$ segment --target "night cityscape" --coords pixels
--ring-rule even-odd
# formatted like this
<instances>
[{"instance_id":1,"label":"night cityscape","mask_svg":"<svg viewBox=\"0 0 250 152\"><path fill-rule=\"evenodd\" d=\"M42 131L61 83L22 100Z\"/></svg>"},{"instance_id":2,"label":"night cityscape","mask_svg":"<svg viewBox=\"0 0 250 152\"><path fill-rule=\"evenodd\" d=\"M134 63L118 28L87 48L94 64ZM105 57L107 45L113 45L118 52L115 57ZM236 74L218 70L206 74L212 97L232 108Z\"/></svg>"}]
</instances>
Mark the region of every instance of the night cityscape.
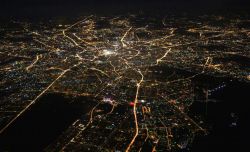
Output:
<instances>
[{"instance_id":1,"label":"night cityscape","mask_svg":"<svg viewBox=\"0 0 250 152\"><path fill-rule=\"evenodd\" d=\"M37 0L7 0L0 3L0 79L0 152L26 151L65 152L185 152L217 152L225 151L244 152L248 151L250 142L250 109L249 105L250 77L250 6L248 0L189 0L156 0L120 1L110 0L106 1L92 0L61 1Z\"/></svg>"}]
</instances>

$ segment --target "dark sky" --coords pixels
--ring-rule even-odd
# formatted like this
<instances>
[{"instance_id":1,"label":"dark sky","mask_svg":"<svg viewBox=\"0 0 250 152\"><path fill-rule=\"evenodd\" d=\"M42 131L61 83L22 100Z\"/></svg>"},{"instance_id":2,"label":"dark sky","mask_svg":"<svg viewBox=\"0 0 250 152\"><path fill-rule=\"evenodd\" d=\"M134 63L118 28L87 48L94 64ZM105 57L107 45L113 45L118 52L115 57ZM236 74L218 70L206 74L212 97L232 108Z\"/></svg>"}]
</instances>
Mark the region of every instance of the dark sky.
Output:
<instances>
[{"instance_id":1,"label":"dark sky","mask_svg":"<svg viewBox=\"0 0 250 152\"><path fill-rule=\"evenodd\" d=\"M27 14L30 15L37 14L48 15L58 13L56 14L61 14L66 13L65 14L82 11L83 12L99 12L97 11L105 12L126 11L128 12L132 10L134 11L147 10L153 11L156 10L193 10L191 11L201 10L225 9L229 10L232 8L242 9L249 10L245 8L249 8L250 0L0 0L0 16L15 15Z\"/></svg>"},{"instance_id":2,"label":"dark sky","mask_svg":"<svg viewBox=\"0 0 250 152\"><path fill-rule=\"evenodd\" d=\"M51 5L49 6L56 5L101 5L106 4L111 5L109 4L116 5L123 5L121 4L130 5L145 5L149 4L160 5L168 5L174 4L182 6L193 5L202 4L210 6L223 5L227 6L234 5L246 5L250 0L1 0L1 3L8 6L13 5L30 5L34 6L41 5Z\"/></svg>"}]
</instances>

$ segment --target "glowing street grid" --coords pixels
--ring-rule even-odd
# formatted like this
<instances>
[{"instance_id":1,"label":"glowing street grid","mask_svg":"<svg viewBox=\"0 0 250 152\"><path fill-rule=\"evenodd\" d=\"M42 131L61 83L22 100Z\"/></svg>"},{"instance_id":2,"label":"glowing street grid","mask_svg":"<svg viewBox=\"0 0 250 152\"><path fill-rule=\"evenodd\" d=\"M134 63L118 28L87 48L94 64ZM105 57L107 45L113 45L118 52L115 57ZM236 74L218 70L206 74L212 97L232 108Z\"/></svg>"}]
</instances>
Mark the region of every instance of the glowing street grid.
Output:
<instances>
[{"instance_id":1,"label":"glowing street grid","mask_svg":"<svg viewBox=\"0 0 250 152\"><path fill-rule=\"evenodd\" d=\"M1 27L0 52L1 64L0 73L1 77L0 88L5 95L0 100L0 124L2 133L18 118L44 95L50 93L58 93L74 97L84 96L92 98L96 105L87 114L78 119L53 143L47 147L46 151L124 151L142 151L146 147L150 147L152 151L176 151L186 148L192 141L197 133L208 134L201 121L195 121L186 114L194 96L192 80L199 76L206 75L214 77L228 77L249 83L250 78L249 67L236 59L241 58L249 60L250 44L250 28L243 25L250 22L243 17L232 17L228 19L222 16L203 16L193 17L179 16L177 20L175 16L157 17L148 17L137 15L131 15L111 17L93 16L84 16L75 22L61 24L53 21L35 23L12 21L9 25Z\"/></svg>"}]
</instances>

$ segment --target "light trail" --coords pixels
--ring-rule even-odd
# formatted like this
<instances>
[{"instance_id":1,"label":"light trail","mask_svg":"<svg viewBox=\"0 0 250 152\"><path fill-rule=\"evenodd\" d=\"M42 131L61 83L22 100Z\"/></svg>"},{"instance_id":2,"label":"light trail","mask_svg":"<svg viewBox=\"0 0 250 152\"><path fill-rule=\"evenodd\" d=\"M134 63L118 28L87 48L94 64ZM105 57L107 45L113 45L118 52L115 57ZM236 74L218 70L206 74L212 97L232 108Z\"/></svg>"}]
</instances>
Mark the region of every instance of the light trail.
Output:
<instances>
[{"instance_id":1,"label":"light trail","mask_svg":"<svg viewBox=\"0 0 250 152\"><path fill-rule=\"evenodd\" d=\"M116 105L117 104L112 103L111 106L112 104L112 108L107 114L107 115L112 113Z\"/></svg>"},{"instance_id":2,"label":"light trail","mask_svg":"<svg viewBox=\"0 0 250 152\"><path fill-rule=\"evenodd\" d=\"M163 37L151 40L152 41L143 41L147 44L152 44L157 42L158 41L163 41L168 38L175 36L174 35L172 32L171 35L167 35Z\"/></svg>"},{"instance_id":3,"label":"light trail","mask_svg":"<svg viewBox=\"0 0 250 152\"><path fill-rule=\"evenodd\" d=\"M166 134L167 144L168 150L171 150L170 140L169 137L168 128L167 127L159 117L159 120L165 128Z\"/></svg>"},{"instance_id":4,"label":"light trail","mask_svg":"<svg viewBox=\"0 0 250 152\"><path fill-rule=\"evenodd\" d=\"M65 32L65 30L62 31L64 37L68 38L71 42L73 42L74 45L80 47L82 46L78 46L80 45L72 38L68 36Z\"/></svg>"},{"instance_id":5,"label":"light trail","mask_svg":"<svg viewBox=\"0 0 250 152\"><path fill-rule=\"evenodd\" d=\"M91 43L84 40L78 36L77 37L76 33L73 33L74 36L80 41L88 45L93 46L95 45Z\"/></svg>"},{"instance_id":6,"label":"light trail","mask_svg":"<svg viewBox=\"0 0 250 152\"><path fill-rule=\"evenodd\" d=\"M4 127L0 130L0 134L2 134L14 121L18 118L28 109L29 109L30 106L36 103L37 99L38 99L52 87L55 83L56 82L66 73L72 69L70 68L65 70L51 83L49 83L51 84L46 87L48 88L46 88L37 96L21 111ZM77 65L72 66L75 67L81 64L77 64Z\"/></svg>"},{"instance_id":7,"label":"light trail","mask_svg":"<svg viewBox=\"0 0 250 152\"><path fill-rule=\"evenodd\" d=\"M164 98L166 97L160 96L161 97L164 99L171 105L178 111L180 112L178 113L180 113L185 116L185 117L199 128L199 130L200 130L206 133L206 130L204 129L199 125L185 113L181 110L175 105L171 103L169 103L170 102L166 100L168 99Z\"/></svg>"},{"instance_id":8,"label":"light trail","mask_svg":"<svg viewBox=\"0 0 250 152\"><path fill-rule=\"evenodd\" d=\"M141 85L141 84L144 80L144 77L142 73L140 72L142 71L136 71L141 75L141 79L137 84L136 95L134 101L133 111L134 115L135 129L135 134L133 138L126 149L126 152L128 152L131 148L131 147L135 141L135 140L138 135L139 130L138 126L137 113L137 107L136 107L137 105L139 92Z\"/></svg>"},{"instance_id":9,"label":"light trail","mask_svg":"<svg viewBox=\"0 0 250 152\"><path fill-rule=\"evenodd\" d=\"M167 52L166 50L166 53L160 58L156 60L156 65L160 64L158 63L161 62L163 58L165 58L171 50L171 47L170 50L169 48Z\"/></svg>"},{"instance_id":10,"label":"light trail","mask_svg":"<svg viewBox=\"0 0 250 152\"><path fill-rule=\"evenodd\" d=\"M203 67L202 73L203 72L205 72L205 68L207 67L208 64L209 66L212 61L212 58L208 57L207 58L207 59Z\"/></svg>"},{"instance_id":11,"label":"light trail","mask_svg":"<svg viewBox=\"0 0 250 152\"><path fill-rule=\"evenodd\" d=\"M131 26L125 33L121 39L120 41L121 41L123 47L126 47L126 44L124 44L124 40L125 38L128 34L132 28Z\"/></svg>"},{"instance_id":12,"label":"light trail","mask_svg":"<svg viewBox=\"0 0 250 152\"><path fill-rule=\"evenodd\" d=\"M138 152L141 152L143 146L148 139L149 138L149 134L147 125L145 125L147 134L146 138L145 138L143 143Z\"/></svg>"},{"instance_id":13,"label":"light trail","mask_svg":"<svg viewBox=\"0 0 250 152\"><path fill-rule=\"evenodd\" d=\"M86 130L87 127L91 124L92 124L93 120L93 114L95 110L101 103L100 101L99 103L94 106L90 112L90 118L88 122L81 130L81 131L78 132L74 137L70 139L70 141L61 148L60 152L63 152L66 147L72 142L74 142L74 139L78 137L84 130Z\"/></svg>"},{"instance_id":14,"label":"light trail","mask_svg":"<svg viewBox=\"0 0 250 152\"><path fill-rule=\"evenodd\" d=\"M28 71L37 63L40 58L41 56L42 58L42 55L38 55L37 54L36 59L32 64L27 67L26 68L27 72Z\"/></svg>"},{"instance_id":15,"label":"light trail","mask_svg":"<svg viewBox=\"0 0 250 152\"><path fill-rule=\"evenodd\" d=\"M67 35L66 32L67 31L74 27L75 26L85 21L89 18L93 16L90 16L88 17L83 20L81 20L73 24L65 29L62 30L62 32L63 36L70 40L72 42L73 42L74 45L82 49L84 48L82 47L72 38Z\"/></svg>"},{"instance_id":16,"label":"light trail","mask_svg":"<svg viewBox=\"0 0 250 152\"><path fill-rule=\"evenodd\" d=\"M112 63L112 61L109 62L112 67L113 67L113 71L119 76L120 76L116 69L116 68Z\"/></svg>"},{"instance_id":17,"label":"light trail","mask_svg":"<svg viewBox=\"0 0 250 152\"><path fill-rule=\"evenodd\" d=\"M93 67L88 69L92 70L97 71L108 77L110 76L105 72L102 70L101 70Z\"/></svg>"}]
</instances>

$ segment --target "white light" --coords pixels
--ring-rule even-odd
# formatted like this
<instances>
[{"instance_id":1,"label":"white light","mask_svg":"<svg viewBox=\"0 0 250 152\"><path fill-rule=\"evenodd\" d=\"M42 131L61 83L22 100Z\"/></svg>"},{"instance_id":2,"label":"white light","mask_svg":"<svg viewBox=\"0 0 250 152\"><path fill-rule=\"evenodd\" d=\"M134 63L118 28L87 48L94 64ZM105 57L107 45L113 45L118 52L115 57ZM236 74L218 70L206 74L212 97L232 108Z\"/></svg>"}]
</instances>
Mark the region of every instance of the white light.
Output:
<instances>
[{"instance_id":1,"label":"white light","mask_svg":"<svg viewBox=\"0 0 250 152\"><path fill-rule=\"evenodd\" d=\"M146 101L145 100L141 100L141 103L145 103Z\"/></svg>"},{"instance_id":2,"label":"white light","mask_svg":"<svg viewBox=\"0 0 250 152\"><path fill-rule=\"evenodd\" d=\"M105 98L104 96L103 101L103 102L111 104L113 104L114 101L110 98Z\"/></svg>"},{"instance_id":3,"label":"white light","mask_svg":"<svg viewBox=\"0 0 250 152\"><path fill-rule=\"evenodd\" d=\"M115 52L111 50L105 49L103 51L103 55L105 56L109 56L115 54Z\"/></svg>"}]
</instances>

